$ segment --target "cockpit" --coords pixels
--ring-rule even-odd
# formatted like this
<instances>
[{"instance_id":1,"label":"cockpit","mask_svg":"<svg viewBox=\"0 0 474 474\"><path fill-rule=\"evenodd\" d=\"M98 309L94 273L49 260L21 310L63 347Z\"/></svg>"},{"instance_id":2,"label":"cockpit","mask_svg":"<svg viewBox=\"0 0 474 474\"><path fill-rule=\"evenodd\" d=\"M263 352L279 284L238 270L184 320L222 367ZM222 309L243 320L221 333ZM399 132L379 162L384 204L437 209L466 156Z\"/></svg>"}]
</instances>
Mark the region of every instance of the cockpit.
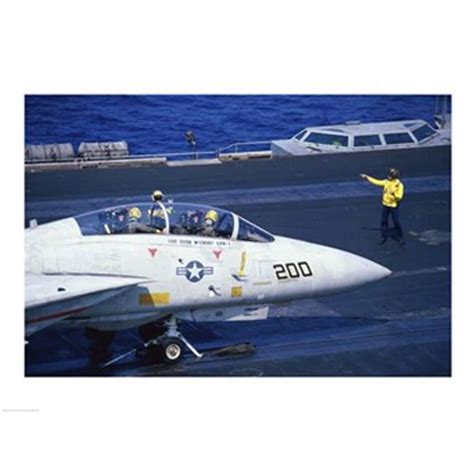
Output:
<instances>
[{"instance_id":1,"label":"cockpit","mask_svg":"<svg viewBox=\"0 0 474 474\"><path fill-rule=\"evenodd\" d=\"M275 239L271 234L232 212L214 207L184 203L164 202L155 202L153 203L134 203L82 214L75 218L83 235L146 234L188 235L255 242L271 242Z\"/></svg>"}]
</instances>

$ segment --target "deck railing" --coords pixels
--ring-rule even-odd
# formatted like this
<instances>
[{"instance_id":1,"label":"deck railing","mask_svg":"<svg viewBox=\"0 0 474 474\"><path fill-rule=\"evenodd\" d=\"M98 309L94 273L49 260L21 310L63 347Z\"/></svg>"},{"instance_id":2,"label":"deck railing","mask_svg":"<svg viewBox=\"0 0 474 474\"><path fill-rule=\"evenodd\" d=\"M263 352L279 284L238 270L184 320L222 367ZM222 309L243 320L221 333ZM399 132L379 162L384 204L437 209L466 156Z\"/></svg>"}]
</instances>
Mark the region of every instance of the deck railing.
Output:
<instances>
[{"instance_id":1,"label":"deck railing","mask_svg":"<svg viewBox=\"0 0 474 474\"><path fill-rule=\"evenodd\" d=\"M271 141L257 141L237 142L229 145L223 148L218 149L218 154L239 153L255 151L269 151L270 149Z\"/></svg>"},{"instance_id":2,"label":"deck railing","mask_svg":"<svg viewBox=\"0 0 474 474\"><path fill-rule=\"evenodd\" d=\"M271 141L250 141L246 142L237 142L215 151L197 151L175 152L156 153L146 154L135 154L124 156L116 156L118 157L104 155L102 156L84 157L78 156L70 157L62 157L43 159L29 159L25 156L25 164L60 163L75 163L101 161L114 162L126 160L151 160L155 159L166 160L187 160L214 159L218 158L222 155L257 152L263 152L270 151L270 147Z\"/></svg>"}]
</instances>

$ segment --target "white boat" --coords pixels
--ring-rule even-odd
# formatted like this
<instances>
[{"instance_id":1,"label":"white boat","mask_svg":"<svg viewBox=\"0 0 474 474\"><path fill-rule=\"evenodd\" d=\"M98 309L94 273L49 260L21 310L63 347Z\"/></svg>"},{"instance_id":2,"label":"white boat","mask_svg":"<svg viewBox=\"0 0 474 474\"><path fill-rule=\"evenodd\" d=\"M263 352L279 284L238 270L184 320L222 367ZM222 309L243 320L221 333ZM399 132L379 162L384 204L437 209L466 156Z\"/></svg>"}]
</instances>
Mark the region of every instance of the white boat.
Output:
<instances>
[{"instance_id":1,"label":"white boat","mask_svg":"<svg viewBox=\"0 0 474 474\"><path fill-rule=\"evenodd\" d=\"M336 153L347 152L360 152L409 148L413 148L451 145L451 130L449 125L439 128L432 127L429 123L423 120L403 120L398 121L366 123L350 122L340 125L309 127L302 130L290 139L271 141L271 151L273 157Z\"/></svg>"}]
</instances>

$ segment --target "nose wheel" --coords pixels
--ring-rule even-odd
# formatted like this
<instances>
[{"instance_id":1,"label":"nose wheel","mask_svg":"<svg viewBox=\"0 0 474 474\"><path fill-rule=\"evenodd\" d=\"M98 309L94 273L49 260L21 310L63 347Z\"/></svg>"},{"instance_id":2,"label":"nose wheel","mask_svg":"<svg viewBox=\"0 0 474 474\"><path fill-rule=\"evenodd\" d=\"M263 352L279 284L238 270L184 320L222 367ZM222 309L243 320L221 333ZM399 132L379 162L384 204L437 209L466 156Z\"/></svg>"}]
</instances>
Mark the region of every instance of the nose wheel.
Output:
<instances>
[{"instance_id":1,"label":"nose wheel","mask_svg":"<svg viewBox=\"0 0 474 474\"><path fill-rule=\"evenodd\" d=\"M167 338L161 342L162 350L163 348L163 356L166 362L173 363L178 362L182 358L184 349L184 345L179 338L172 337L174 338Z\"/></svg>"},{"instance_id":2,"label":"nose wheel","mask_svg":"<svg viewBox=\"0 0 474 474\"><path fill-rule=\"evenodd\" d=\"M178 321L174 316L170 316L161 326L162 330L159 335L150 339L143 343L146 353L146 358L155 362L158 361L163 361L167 363L175 363L182 359L185 348L188 348L196 357L201 358L203 355L193 346L187 341L178 329Z\"/></svg>"},{"instance_id":3,"label":"nose wheel","mask_svg":"<svg viewBox=\"0 0 474 474\"><path fill-rule=\"evenodd\" d=\"M142 341L141 348L135 348L112 359L102 365L103 368L108 367L131 355L133 355L148 364L155 364L161 362L172 364L177 363L183 356L186 347L199 359L204 355L187 341L178 329L178 320L172 315L166 319L159 322L150 323L139 328L138 333Z\"/></svg>"}]
</instances>

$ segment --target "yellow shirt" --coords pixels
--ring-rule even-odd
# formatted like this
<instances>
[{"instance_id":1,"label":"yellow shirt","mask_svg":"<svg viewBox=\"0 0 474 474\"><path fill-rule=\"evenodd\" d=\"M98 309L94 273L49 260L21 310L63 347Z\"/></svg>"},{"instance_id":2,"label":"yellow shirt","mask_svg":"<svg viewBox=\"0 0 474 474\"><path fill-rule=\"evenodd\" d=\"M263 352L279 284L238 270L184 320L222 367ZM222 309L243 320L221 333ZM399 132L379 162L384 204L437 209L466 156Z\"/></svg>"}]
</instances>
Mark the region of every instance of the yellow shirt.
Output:
<instances>
[{"instance_id":1,"label":"yellow shirt","mask_svg":"<svg viewBox=\"0 0 474 474\"><path fill-rule=\"evenodd\" d=\"M398 206L399 202L403 199L404 191L404 186L402 182L398 179L394 179L390 180L389 179L379 180L369 176L367 178L369 182L375 185L383 187L382 205L394 208Z\"/></svg>"}]
</instances>

